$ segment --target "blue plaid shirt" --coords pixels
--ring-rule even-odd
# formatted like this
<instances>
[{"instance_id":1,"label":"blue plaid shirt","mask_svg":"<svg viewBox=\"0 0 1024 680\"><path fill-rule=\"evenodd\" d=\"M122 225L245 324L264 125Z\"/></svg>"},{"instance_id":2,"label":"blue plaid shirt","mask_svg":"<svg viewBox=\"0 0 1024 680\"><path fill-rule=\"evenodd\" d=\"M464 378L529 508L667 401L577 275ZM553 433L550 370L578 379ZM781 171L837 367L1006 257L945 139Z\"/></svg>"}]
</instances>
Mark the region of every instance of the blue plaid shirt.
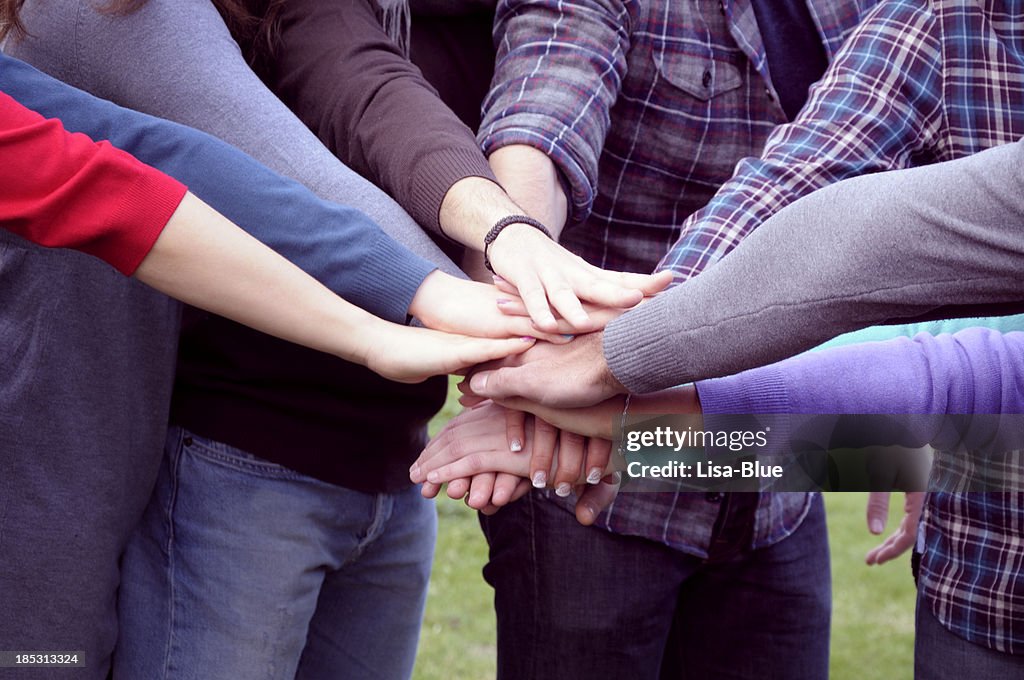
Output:
<instances>
[{"instance_id":1,"label":"blue plaid shirt","mask_svg":"<svg viewBox=\"0 0 1024 680\"><path fill-rule=\"evenodd\" d=\"M1005 653L1024 654L1024 490L1024 452L1014 451L1000 468L989 463L988 474L996 474L1009 491L989 493L941 491L929 494L922 518L918 548L922 552L918 580L922 602L945 627L955 634L974 643ZM938 452L932 478L972 479L972 457Z\"/></svg>"},{"instance_id":2,"label":"blue plaid shirt","mask_svg":"<svg viewBox=\"0 0 1024 680\"><path fill-rule=\"evenodd\" d=\"M498 48L494 87L485 102L479 139L486 154L509 144L526 144L544 151L557 165L571 190L571 217L560 239L565 246L601 267L650 272L678 238L683 219L706 204L742 158L759 153L772 130L786 120L770 80L763 42L749 0L716 1L676 0L500 0L494 32ZM677 493L622 493L598 524L617 533L641 536L700 557L707 557L721 505L721 494ZM755 518L753 547L767 546L793 533L809 509L810 495L798 493L761 494ZM874 0L809 0L808 7L828 56L832 58ZM552 501L570 507L573 503L548 494Z\"/></svg>"},{"instance_id":3,"label":"blue plaid shirt","mask_svg":"<svg viewBox=\"0 0 1024 680\"><path fill-rule=\"evenodd\" d=\"M661 263L681 280L694 275L721 258L766 218L799 197L844 177L963 157L994 146L1013 142L1024 136L1024 0L942 1L891 0L878 4L835 57L831 68L811 92L809 101L793 123L780 127L772 134L761 157L740 162L735 177L724 185L708 205L685 221L683 235ZM931 493L923 518L924 552L919 579L923 601L946 628L969 641L1006 653L1024 653L1024 493L986 493Z\"/></svg>"}]
</instances>

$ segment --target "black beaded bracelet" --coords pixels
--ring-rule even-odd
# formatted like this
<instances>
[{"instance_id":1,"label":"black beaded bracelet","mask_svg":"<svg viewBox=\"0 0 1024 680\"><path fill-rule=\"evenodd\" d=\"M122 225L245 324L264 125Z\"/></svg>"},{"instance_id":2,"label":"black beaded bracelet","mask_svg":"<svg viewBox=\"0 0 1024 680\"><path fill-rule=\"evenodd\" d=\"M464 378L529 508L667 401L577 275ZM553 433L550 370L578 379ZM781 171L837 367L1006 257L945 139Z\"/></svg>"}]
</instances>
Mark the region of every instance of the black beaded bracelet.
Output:
<instances>
[{"instance_id":1,"label":"black beaded bracelet","mask_svg":"<svg viewBox=\"0 0 1024 680\"><path fill-rule=\"evenodd\" d=\"M549 238L552 237L548 229L539 221L524 215L512 215L503 218L496 223L487 233L484 238L484 265L492 274L495 273L491 265L488 254L489 247L503 230L507 227L513 224L526 224L539 230Z\"/></svg>"}]
</instances>

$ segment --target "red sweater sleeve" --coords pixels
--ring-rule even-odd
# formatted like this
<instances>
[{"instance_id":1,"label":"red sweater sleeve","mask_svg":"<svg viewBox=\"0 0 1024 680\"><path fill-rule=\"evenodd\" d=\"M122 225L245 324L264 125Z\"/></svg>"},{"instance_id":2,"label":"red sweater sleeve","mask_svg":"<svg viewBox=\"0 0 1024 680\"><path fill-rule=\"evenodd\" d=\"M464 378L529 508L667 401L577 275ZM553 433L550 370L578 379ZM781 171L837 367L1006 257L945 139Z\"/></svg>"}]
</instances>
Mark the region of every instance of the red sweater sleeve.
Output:
<instances>
[{"instance_id":1,"label":"red sweater sleeve","mask_svg":"<svg viewBox=\"0 0 1024 680\"><path fill-rule=\"evenodd\" d=\"M24 107L4 93L0 94L0 226L42 246L72 248L105 260L125 275L131 275L148 253L185 195L185 186L106 142L95 143L85 135L66 131L58 120L47 119Z\"/></svg>"}]
</instances>

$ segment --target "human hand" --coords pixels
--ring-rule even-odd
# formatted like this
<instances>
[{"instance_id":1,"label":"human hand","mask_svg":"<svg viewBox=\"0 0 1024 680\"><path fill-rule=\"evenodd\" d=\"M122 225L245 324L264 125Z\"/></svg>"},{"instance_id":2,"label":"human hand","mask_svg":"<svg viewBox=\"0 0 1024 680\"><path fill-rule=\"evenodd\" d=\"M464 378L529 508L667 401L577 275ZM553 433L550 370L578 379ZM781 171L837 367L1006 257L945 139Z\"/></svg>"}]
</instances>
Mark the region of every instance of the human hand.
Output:
<instances>
[{"instance_id":1,"label":"human hand","mask_svg":"<svg viewBox=\"0 0 1024 680\"><path fill-rule=\"evenodd\" d=\"M530 313L515 287L503 278L494 274L491 278L496 288L503 293L508 294L498 303L501 313L511 316L530 317ZM601 330L611 322L623 314L628 308L601 306L588 302L582 302L582 306L590 320L586 331L591 332ZM569 324L560 316L556 314L556 319L559 324L559 331L568 331L575 334L583 331ZM645 297L639 304L650 298Z\"/></svg>"},{"instance_id":2,"label":"human hand","mask_svg":"<svg viewBox=\"0 0 1024 680\"><path fill-rule=\"evenodd\" d=\"M542 342L519 358L506 360L498 364L480 366L460 388L465 396L459 400L465 405L471 405L485 399L503 400L518 396L545 406L562 407L581 407L592 406L626 390L613 376L604 358L600 332L577 337L567 344L558 346Z\"/></svg>"},{"instance_id":3,"label":"human hand","mask_svg":"<svg viewBox=\"0 0 1024 680\"><path fill-rule=\"evenodd\" d=\"M914 545L925 496L924 492L905 492L904 515L897 529L880 544L866 554L866 564L871 565L882 564L899 556ZM890 496L890 492L870 492L867 506L867 523L871 534L879 535L883 532L887 521Z\"/></svg>"},{"instance_id":4,"label":"human hand","mask_svg":"<svg viewBox=\"0 0 1024 680\"><path fill-rule=\"evenodd\" d=\"M547 406L519 397L512 397L495 402L506 408L506 423L509 436L509 442L511 450L518 450L513 443L520 440L526 412L562 431L567 431L588 437L594 437L609 440L614 438L613 426L617 418L621 417L625 404L624 395L617 395L592 406L579 408L563 408ZM469 389L464 380L459 386L460 391ZM475 401L477 397L466 397L467 401Z\"/></svg>"},{"instance_id":5,"label":"human hand","mask_svg":"<svg viewBox=\"0 0 1024 680\"><path fill-rule=\"evenodd\" d=\"M371 325L358 339L361 346L356 352L355 360L387 379L405 383L421 382L434 375L457 373L475 365L504 358L526 350L536 342L533 338L523 337L499 339L471 337L427 329L402 326L371 317Z\"/></svg>"},{"instance_id":6,"label":"human hand","mask_svg":"<svg viewBox=\"0 0 1024 680\"><path fill-rule=\"evenodd\" d=\"M601 328L583 307L583 301L602 307L622 309L633 307L644 298L665 289L673 281L670 271L647 275L603 270L588 263L533 227L525 224L512 224L501 231L487 251L494 272L515 288L531 318L540 330L554 334L559 328L555 313L567 321L575 333L586 333Z\"/></svg>"},{"instance_id":7,"label":"human hand","mask_svg":"<svg viewBox=\"0 0 1024 680\"><path fill-rule=\"evenodd\" d=\"M409 313L419 319L426 327L436 330L479 337L503 338L532 336L552 343L561 344L568 342L572 327L563 319L553 333L546 333L538 330L527 316L502 313L501 306L508 304L519 310L524 305L514 292L505 292L492 285L456 278L436 269L423 280L410 305Z\"/></svg>"},{"instance_id":8,"label":"human hand","mask_svg":"<svg viewBox=\"0 0 1024 680\"><path fill-rule=\"evenodd\" d=\"M443 484L485 473L505 472L524 478L529 477L529 462L536 435L532 427L525 428L521 451L515 453L508 447L504 413L505 409L492 402L487 402L466 410L450 420L437 435L433 437L419 457L410 468L410 479L415 483Z\"/></svg>"},{"instance_id":9,"label":"human hand","mask_svg":"<svg viewBox=\"0 0 1024 680\"><path fill-rule=\"evenodd\" d=\"M469 492L471 506L480 508L490 490L492 481L479 475L497 472L511 473L523 477L530 476L537 487L544 487L553 466L557 466L553 478L558 495L567 496L573 486L583 482L584 460L590 477L589 484L596 484L604 474L610 457L610 442L571 435L563 439L558 431L545 423L530 418L522 435L522 452L512 452L508 446L507 433L503 417L505 409L490 401L480 406L466 411L450 421L432 441L410 469L410 478L417 483L424 483L424 495L435 497L443 483L449 483L448 496L461 499ZM508 501L504 492L493 496L491 503L497 507ZM471 489L465 480L471 478L473 482Z\"/></svg>"}]
</instances>

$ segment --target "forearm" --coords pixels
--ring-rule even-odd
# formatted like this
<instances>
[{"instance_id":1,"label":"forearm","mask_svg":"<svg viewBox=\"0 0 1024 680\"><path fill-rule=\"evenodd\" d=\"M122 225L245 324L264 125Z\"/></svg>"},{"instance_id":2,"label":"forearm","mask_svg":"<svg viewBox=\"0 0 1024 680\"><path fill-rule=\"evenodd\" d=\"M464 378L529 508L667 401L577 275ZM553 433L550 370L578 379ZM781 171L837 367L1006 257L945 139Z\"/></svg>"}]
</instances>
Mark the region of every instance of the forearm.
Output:
<instances>
[{"instance_id":1,"label":"forearm","mask_svg":"<svg viewBox=\"0 0 1024 680\"><path fill-rule=\"evenodd\" d=\"M575 221L588 215L596 191L599 159L610 124L610 110L618 96L626 70L626 56L630 43L629 28L640 5L632 0L573 0L567 3L550 0L503 0L498 4L494 36L498 50L492 89L483 105L483 118L477 138L489 158L499 150L517 145L531 147L551 158L570 186L569 211ZM560 226L564 221L556 212L551 218Z\"/></svg>"},{"instance_id":2,"label":"forearm","mask_svg":"<svg viewBox=\"0 0 1024 680\"><path fill-rule=\"evenodd\" d=\"M713 423L720 414L821 414L813 419L785 419L776 423L777 437L788 430L791 437L833 448L890 445L916 448L930 444L942 449L996 452L1018 448L1023 444L1021 430L1004 420L982 417L986 414L1019 414L1024 412L1024 398L1020 389L1024 376L1024 333L1001 334L988 328L971 328L953 335L920 334L914 338L897 338L889 341L839 347L805 354L782 362L729 377L696 383L706 418ZM858 427L835 427L846 413L858 418ZM772 442L776 450L787 450L787 441ZM973 417L956 419L937 417L961 414ZM862 414L894 414L893 418Z\"/></svg>"},{"instance_id":3,"label":"forearm","mask_svg":"<svg viewBox=\"0 0 1024 680\"><path fill-rule=\"evenodd\" d=\"M136 271L134 277L168 295L275 336L366 365L372 336L385 323L333 294L298 268L241 230L193 195L187 194Z\"/></svg>"},{"instance_id":4,"label":"forearm","mask_svg":"<svg viewBox=\"0 0 1024 680\"><path fill-rule=\"evenodd\" d=\"M884 321L914 317L946 305L997 304L1024 300L1024 280L1018 275L1024 265L1024 247L1017 228L1024 213L1023 143L988 150L969 158L915 169L860 177L823 189L791 205L766 223L718 265L612 322L604 332L604 349L611 371L632 392L647 392L693 380L726 375L786 358L839 334Z\"/></svg>"},{"instance_id":5,"label":"forearm","mask_svg":"<svg viewBox=\"0 0 1024 680\"><path fill-rule=\"evenodd\" d=\"M87 0L27 0L24 15L32 35L10 46L13 54L58 79L126 107L202 130L245 152L270 169L303 184L322 199L352 207L367 215L395 240L450 274L458 274L458 268L444 255L409 215L381 190L342 164L252 71L210 0L150 0L128 15L111 15Z\"/></svg>"},{"instance_id":6,"label":"forearm","mask_svg":"<svg viewBox=\"0 0 1024 680\"><path fill-rule=\"evenodd\" d=\"M0 226L38 245L76 249L104 260L126 275L131 274L149 250L185 194L185 186L107 143L97 143L84 135L69 133L58 120L47 119L25 108L6 94L0 93L0 154L6 160L0 168L0 185L6 187L0 205Z\"/></svg>"},{"instance_id":7,"label":"forearm","mask_svg":"<svg viewBox=\"0 0 1024 680\"><path fill-rule=\"evenodd\" d=\"M495 179L476 145L471 131L446 107L416 67L403 56L382 29L375 14L376 4L368 0L349 0L333 3L300 0L286 4L282 11L281 46L274 59L272 88L337 156L385 189L425 227L438 231L442 201L453 185L468 177Z\"/></svg>"},{"instance_id":8,"label":"forearm","mask_svg":"<svg viewBox=\"0 0 1024 680\"><path fill-rule=\"evenodd\" d=\"M498 180L513 201L524 209L528 215L540 221L547 226L556 240L564 227L567 217L568 204L566 195L561 183L556 165L546 154L530 146L512 145L497 149L489 156L488 160Z\"/></svg>"},{"instance_id":9,"label":"forearm","mask_svg":"<svg viewBox=\"0 0 1024 680\"><path fill-rule=\"evenodd\" d=\"M671 269L677 281L685 280L713 266L772 215L803 196L847 177L907 167L916 154L943 149L933 149L942 118L940 72L934 65L942 61L937 22L930 8L907 3L883 3L870 13L849 38L819 83L813 87L807 103L793 122L778 127L769 138L760 157L741 160L732 179L725 183L707 205L684 221L681 237L661 261L659 269ZM831 227L823 223L823 233Z\"/></svg>"},{"instance_id":10,"label":"forearm","mask_svg":"<svg viewBox=\"0 0 1024 680\"><path fill-rule=\"evenodd\" d=\"M234 223L313 274L330 289L367 310L394 321L403 321L417 288L433 267L390 240L364 215L352 209L321 201L298 183L280 177L233 148L200 132L117 107L56 81L14 59L0 56L0 88L20 103L46 116L60 118L67 130L83 132L93 139L104 139L189 186L194 193Z\"/></svg>"}]
</instances>

